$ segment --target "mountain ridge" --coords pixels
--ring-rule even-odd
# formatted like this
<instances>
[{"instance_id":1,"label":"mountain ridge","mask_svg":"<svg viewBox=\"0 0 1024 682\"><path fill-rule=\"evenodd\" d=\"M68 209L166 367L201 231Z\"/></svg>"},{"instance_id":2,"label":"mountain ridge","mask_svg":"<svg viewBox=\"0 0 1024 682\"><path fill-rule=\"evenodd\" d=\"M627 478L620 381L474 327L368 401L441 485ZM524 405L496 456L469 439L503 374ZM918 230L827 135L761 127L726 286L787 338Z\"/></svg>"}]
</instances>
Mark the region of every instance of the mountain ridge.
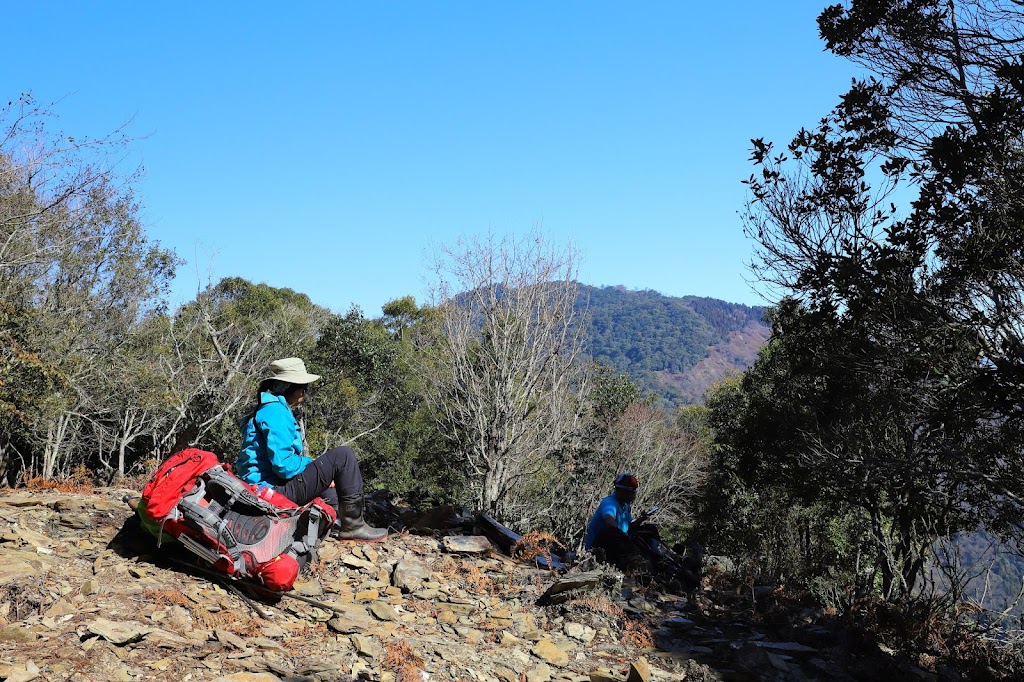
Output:
<instances>
[{"instance_id":1,"label":"mountain ridge","mask_svg":"<svg viewBox=\"0 0 1024 682\"><path fill-rule=\"evenodd\" d=\"M733 303L709 297L691 296L669 296L650 289L634 290L618 285L599 287L580 284L576 310L588 314L588 338L593 359L629 376L646 392L656 395L668 405L676 407L700 402L707 387L749 367L770 335L770 328L764 320L766 308Z\"/></svg>"}]
</instances>

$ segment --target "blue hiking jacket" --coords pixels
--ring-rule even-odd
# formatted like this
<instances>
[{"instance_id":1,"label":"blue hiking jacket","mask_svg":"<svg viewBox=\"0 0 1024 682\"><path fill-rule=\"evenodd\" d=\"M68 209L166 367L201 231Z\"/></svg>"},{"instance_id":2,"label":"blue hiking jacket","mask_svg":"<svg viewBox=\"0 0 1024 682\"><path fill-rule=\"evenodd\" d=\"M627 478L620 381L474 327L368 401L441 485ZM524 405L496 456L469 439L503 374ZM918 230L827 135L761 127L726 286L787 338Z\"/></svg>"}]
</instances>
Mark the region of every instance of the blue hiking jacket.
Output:
<instances>
[{"instance_id":1,"label":"blue hiking jacket","mask_svg":"<svg viewBox=\"0 0 1024 682\"><path fill-rule=\"evenodd\" d=\"M618 528L624 533L628 533L632 519L630 503L621 502L614 493L601 500L589 523L585 537L584 544L585 549L590 550L602 528L605 527L604 516L609 515L615 518Z\"/></svg>"},{"instance_id":2,"label":"blue hiking jacket","mask_svg":"<svg viewBox=\"0 0 1024 682\"><path fill-rule=\"evenodd\" d=\"M247 483L266 485L272 487L282 485L290 479L302 472L311 460L302 454L303 449L302 436L297 423L284 397L264 392L260 396L260 406L254 418L246 420L240 425L244 442L234 468L237 476Z\"/></svg>"}]
</instances>

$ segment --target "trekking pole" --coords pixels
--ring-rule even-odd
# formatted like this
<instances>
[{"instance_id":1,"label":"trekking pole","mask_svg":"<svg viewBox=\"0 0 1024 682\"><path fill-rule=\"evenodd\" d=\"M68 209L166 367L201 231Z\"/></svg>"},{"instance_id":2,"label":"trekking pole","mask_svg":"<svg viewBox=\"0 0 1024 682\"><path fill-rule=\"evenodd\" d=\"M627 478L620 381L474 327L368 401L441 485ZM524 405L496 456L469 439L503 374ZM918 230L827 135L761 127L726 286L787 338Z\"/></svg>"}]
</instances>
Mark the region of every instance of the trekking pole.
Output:
<instances>
[{"instance_id":1,"label":"trekking pole","mask_svg":"<svg viewBox=\"0 0 1024 682\"><path fill-rule=\"evenodd\" d=\"M246 595L226 576L204 568L173 557L166 557L175 563L190 569L195 570L212 578L230 592L241 598L246 605L254 612L262 618L266 620L273 620L273 614L264 610L253 600Z\"/></svg>"},{"instance_id":2,"label":"trekking pole","mask_svg":"<svg viewBox=\"0 0 1024 682\"><path fill-rule=\"evenodd\" d=\"M343 615L349 613L345 608L334 604L291 592L281 592L253 586L258 592L273 597L283 597L303 602ZM259 609L252 600L240 592L236 584L228 577L200 566L172 558L176 563L191 568L216 579L241 597L255 609Z\"/></svg>"},{"instance_id":3,"label":"trekking pole","mask_svg":"<svg viewBox=\"0 0 1024 682\"><path fill-rule=\"evenodd\" d=\"M258 615L265 620L273 620L274 614L268 611L263 610L256 602L247 596L235 585L228 580L221 580L221 583L224 587L237 596L251 609Z\"/></svg>"},{"instance_id":4,"label":"trekking pole","mask_svg":"<svg viewBox=\"0 0 1024 682\"><path fill-rule=\"evenodd\" d=\"M267 590L268 593L275 596L286 597L307 603L343 615L349 613L346 609L330 603L314 599L303 595L286 592L279 592Z\"/></svg>"}]
</instances>

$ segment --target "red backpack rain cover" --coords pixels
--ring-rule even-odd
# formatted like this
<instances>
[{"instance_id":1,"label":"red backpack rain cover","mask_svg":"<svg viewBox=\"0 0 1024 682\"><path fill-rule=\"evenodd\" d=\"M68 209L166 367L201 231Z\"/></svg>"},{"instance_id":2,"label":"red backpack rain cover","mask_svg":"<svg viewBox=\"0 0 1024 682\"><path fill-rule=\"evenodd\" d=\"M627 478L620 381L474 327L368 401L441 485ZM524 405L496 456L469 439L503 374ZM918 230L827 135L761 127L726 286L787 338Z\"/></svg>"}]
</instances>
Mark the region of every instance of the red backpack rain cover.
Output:
<instances>
[{"instance_id":1,"label":"red backpack rain cover","mask_svg":"<svg viewBox=\"0 0 1024 682\"><path fill-rule=\"evenodd\" d=\"M246 484L231 473L228 465L221 463L215 454L194 448L175 453L161 465L144 486L138 512L144 526L161 542L174 539L218 570L233 578L254 579L275 592L291 589L303 565L316 560L316 548L329 531L336 517L335 509L318 497L302 507L269 488Z\"/></svg>"}]
</instances>

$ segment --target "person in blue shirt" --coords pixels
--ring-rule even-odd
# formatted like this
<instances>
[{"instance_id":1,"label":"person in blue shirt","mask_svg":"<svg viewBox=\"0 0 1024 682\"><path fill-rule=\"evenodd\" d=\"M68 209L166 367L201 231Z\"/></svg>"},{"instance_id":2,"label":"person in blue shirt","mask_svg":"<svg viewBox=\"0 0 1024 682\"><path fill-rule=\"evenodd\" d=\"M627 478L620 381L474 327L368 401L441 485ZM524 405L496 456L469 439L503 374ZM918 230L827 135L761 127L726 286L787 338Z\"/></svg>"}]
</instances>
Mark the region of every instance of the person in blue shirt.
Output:
<instances>
[{"instance_id":1,"label":"person in blue shirt","mask_svg":"<svg viewBox=\"0 0 1024 682\"><path fill-rule=\"evenodd\" d=\"M599 558L614 565L624 572L645 575L647 579L653 579L673 590L689 592L698 588L701 581L700 569L703 557L703 547L697 542L678 543L670 550L663 543L656 526L647 522L649 515L655 512L656 508L642 514L635 520L632 515L632 504L636 498L639 485L637 477L629 472L622 472L614 480L614 493L602 499L590 520L584 540L584 547Z\"/></svg>"},{"instance_id":2,"label":"person in blue shirt","mask_svg":"<svg viewBox=\"0 0 1024 682\"><path fill-rule=\"evenodd\" d=\"M629 537L630 527L633 522L631 506L636 497L639 485L637 477L628 471L618 474L614 482L614 492L601 500L588 525L583 545L588 551L600 550L608 561L623 569L635 563L640 558L639 550Z\"/></svg>"},{"instance_id":3,"label":"person in blue shirt","mask_svg":"<svg viewBox=\"0 0 1024 682\"><path fill-rule=\"evenodd\" d=\"M293 413L305 400L307 386L321 377L307 372L303 361L298 358L283 358L270 364L271 376L260 383L255 404L250 408L240 424L243 440L241 451L235 465L235 473L245 482L269 487L301 506L318 496L337 508L338 516L332 532L338 539L377 542L387 538L387 530L370 526L363 521L363 482L359 464L351 447L341 446L331 449L314 459L304 453L303 436Z\"/></svg>"}]
</instances>

